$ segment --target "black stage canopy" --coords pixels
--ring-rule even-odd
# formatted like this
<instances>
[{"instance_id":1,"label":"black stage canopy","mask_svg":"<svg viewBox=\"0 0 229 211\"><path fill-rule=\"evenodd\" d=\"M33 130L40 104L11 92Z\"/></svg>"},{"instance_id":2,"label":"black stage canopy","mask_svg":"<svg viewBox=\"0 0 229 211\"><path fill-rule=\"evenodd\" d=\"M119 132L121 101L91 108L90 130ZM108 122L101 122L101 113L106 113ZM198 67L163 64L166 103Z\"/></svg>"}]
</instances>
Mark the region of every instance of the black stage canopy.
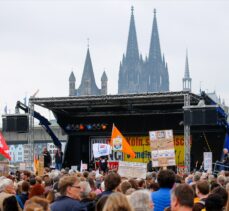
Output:
<instances>
[{"instance_id":1,"label":"black stage canopy","mask_svg":"<svg viewBox=\"0 0 229 211\"><path fill-rule=\"evenodd\" d=\"M30 98L30 102L36 105L44 107L52 111L56 118L58 123L61 127L68 135L68 141L66 149L64 162L65 166L78 165L80 161L89 162L90 146L91 137L109 137L111 133L113 122L125 136L148 136L149 131L156 130L172 129L175 135L183 135L184 131L184 114L185 96L189 96L190 102L190 106L197 106L202 97L189 92L164 92L162 93L130 94L124 95L86 96L39 98ZM192 158L193 163L197 160L201 160L203 155L203 151L215 150L213 157L214 160L219 159L224 141L225 130L216 124L208 125L208 119L199 121L200 116L207 117L205 111L207 107L201 108L201 116L197 111L197 117L191 119L198 120L202 125L191 126L192 146L192 151L194 151ZM102 124L106 125L106 129L100 129ZM206 100L205 103L206 105L211 103ZM89 129L88 125L95 127Z\"/></svg>"}]
</instances>

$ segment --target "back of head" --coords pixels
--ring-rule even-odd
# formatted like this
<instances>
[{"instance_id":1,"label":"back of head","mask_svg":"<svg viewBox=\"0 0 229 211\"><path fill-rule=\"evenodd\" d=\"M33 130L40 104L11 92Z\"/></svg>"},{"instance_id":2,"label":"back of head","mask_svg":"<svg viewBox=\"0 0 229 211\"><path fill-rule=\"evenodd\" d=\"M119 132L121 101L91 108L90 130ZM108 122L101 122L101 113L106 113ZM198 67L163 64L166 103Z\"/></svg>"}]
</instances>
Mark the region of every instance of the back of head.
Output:
<instances>
[{"instance_id":1,"label":"back of head","mask_svg":"<svg viewBox=\"0 0 229 211\"><path fill-rule=\"evenodd\" d=\"M22 192L28 192L30 188L30 186L29 182L25 181L23 181L21 187Z\"/></svg>"},{"instance_id":2,"label":"back of head","mask_svg":"<svg viewBox=\"0 0 229 211\"><path fill-rule=\"evenodd\" d=\"M3 210L6 211L16 211L20 210L18 208L18 204L15 196L12 195L12 196L5 198L3 202Z\"/></svg>"},{"instance_id":3,"label":"back of head","mask_svg":"<svg viewBox=\"0 0 229 211\"><path fill-rule=\"evenodd\" d=\"M175 182L175 173L171 170L162 170L158 173L157 180L160 187L161 188L170 188L170 190L173 186Z\"/></svg>"},{"instance_id":4,"label":"back of head","mask_svg":"<svg viewBox=\"0 0 229 211\"><path fill-rule=\"evenodd\" d=\"M141 210L139 209L143 210L148 211L146 210L151 210L150 203L151 205L151 196L149 191L145 190L138 190L134 192L130 195L129 200L130 204L133 206L134 210Z\"/></svg>"},{"instance_id":5,"label":"back of head","mask_svg":"<svg viewBox=\"0 0 229 211\"><path fill-rule=\"evenodd\" d=\"M83 199L88 198L90 191L91 193L91 188L88 182L87 181L83 181L79 183L80 189L80 198Z\"/></svg>"},{"instance_id":6,"label":"back of head","mask_svg":"<svg viewBox=\"0 0 229 211\"><path fill-rule=\"evenodd\" d=\"M43 186L40 184L35 184L31 189L29 194L29 198L32 198L34 196L42 196L43 198L45 190Z\"/></svg>"},{"instance_id":7,"label":"back of head","mask_svg":"<svg viewBox=\"0 0 229 211\"><path fill-rule=\"evenodd\" d=\"M107 200L108 199L108 195L105 195L101 197L96 204L95 211L102 211Z\"/></svg>"},{"instance_id":8,"label":"back of head","mask_svg":"<svg viewBox=\"0 0 229 211\"><path fill-rule=\"evenodd\" d=\"M123 181L120 186L121 191L124 195L128 189L132 187L130 183L127 181Z\"/></svg>"},{"instance_id":9,"label":"back of head","mask_svg":"<svg viewBox=\"0 0 229 211\"><path fill-rule=\"evenodd\" d=\"M12 185L13 185L13 181L7 178L2 178L0 182L0 192L1 192L5 191L6 187Z\"/></svg>"},{"instance_id":10,"label":"back of head","mask_svg":"<svg viewBox=\"0 0 229 211\"><path fill-rule=\"evenodd\" d=\"M175 197L181 207L182 206L192 208L194 204L194 193L193 189L188 185L186 184L183 184L179 185L175 188L173 189L172 194L172 201L174 198Z\"/></svg>"},{"instance_id":11,"label":"back of head","mask_svg":"<svg viewBox=\"0 0 229 211\"><path fill-rule=\"evenodd\" d=\"M104 180L105 186L105 190L108 191L112 191L116 189L119 185L121 181L121 177L116 173L112 173L108 174L105 178L105 182Z\"/></svg>"},{"instance_id":12,"label":"back of head","mask_svg":"<svg viewBox=\"0 0 229 211\"><path fill-rule=\"evenodd\" d=\"M212 194L218 194L221 198L223 205L224 207L226 205L228 198L228 194L225 188L224 188L220 186L218 187L216 187L216 188L212 190Z\"/></svg>"},{"instance_id":13,"label":"back of head","mask_svg":"<svg viewBox=\"0 0 229 211\"><path fill-rule=\"evenodd\" d=\"M38 204L34 202L28 202L30 203L26 202L25 206L23 211L44 211L44 210L41 205Z\"/></svg>"},{"instance_id":14,"label":"back of head","mask_svg":"<svg viewBox=\"0 0 229 211\"><path fill-rule=\"evenodd\" d=\"M207 198L205 202L205 205L206 211L221 211L223 207L223 201L220 195L216 194L210 194Z\"/></svg>"},{"instance_id":15,"label":"back of head","mask_svg":"<svg viewBox=\"0 0 229 211\"><path fill-rule=\"evenodd\" d=\"M29 199L28 203L35 203L40 205L44 211L48 211L49 209L49 201L47 199L36 196L32 197L31 199Z\"/></svg>"},{"instance_id":16,"label":"back of head","mask_svg":"<svg viewBox=\"0 0 229 211\"><path fill-rule=\"evenodd\" d=\"M109 210L116 211L133 211L133 209L129 202L128 201L125 195L121 193L117 192L115 193L113 193L109 195L107 200L104 206L103 211L111 211Z\"/></svg>"},{"instance_id":17,"label":"back of head","mask_svg":"<svg viewBox=\"0 0 229 211\"><path fill-rule=\"evenodd\" d=\"M209 193L210 189L209 183L208 182L204 180L201 180L196 183L196 187L201 194L206 195Z\"/></svg>"}]
</instances>

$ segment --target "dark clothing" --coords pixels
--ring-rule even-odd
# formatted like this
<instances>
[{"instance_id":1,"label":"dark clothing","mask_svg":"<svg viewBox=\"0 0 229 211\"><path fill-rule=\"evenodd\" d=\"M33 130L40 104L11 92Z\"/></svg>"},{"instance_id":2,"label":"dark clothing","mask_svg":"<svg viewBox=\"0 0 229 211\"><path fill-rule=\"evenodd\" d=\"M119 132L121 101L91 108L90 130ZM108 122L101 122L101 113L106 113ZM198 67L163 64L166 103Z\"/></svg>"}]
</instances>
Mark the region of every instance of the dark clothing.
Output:
<instances>
[{"instance_id":1,"label":"dark clothing","mask_svg":"<svg viewBox=\"0 0 229 211\"><path fill-rule=\"evenodd\" d=\"M101 171L106 172L108 171L107 161L105 158L104 160L100 160L99 162L100 168Z\"/></svg>"},{"instance_id":2,"label":"dark clothing","mask_svg":"<svg viewBox=\"0 0 229 211\"><path fill-rule=\"evenodd\" d=\"M113 193L113 191L105 191L103 192L96 196L98 197L95 198L95 202L96 204L99 200L101 198L106 195L109 195Z\"/></svg>"},{"instance_id":3,"label":"dark clothing","mask_svg":"<svg viewBox=\"0 0 229 211\"><path fill-rule=\"evenodd\" d=\"M152 165L152 161L150 160L147 164L147 172L152 172L153 170Z\"/></svg>"},{"instance_id":4,"label":"dark clothing","mask_svg":"<svg viewBox=\"0 0 229 211\"><path fill-rule=\"evenodd\" d=\"M85 198L87 199L84 199L80 201L83 206L87 208L87 211L94 211L95 209L95 202L92 200Z\"/></svg>"},{"instance_id":5,"label":"dark clothing","mask_svg":"<svg viewBox=\"0 0 229 211\"><path fill-rule=\"evenodd\" d=\"M224 154L223 164L229 166L229 154L227 153L228 154Z\"/></svg>"},{"instance_id":6,"label":"dark clothing","mask_svg":"<svg viewBox=\"0 0 229 211\"><path fill-rule=\"evenodd\" d=\"M66 196L61 196L57 198L56 201L53 202L50 207L51 209L51 211L87 211L87 209L84 205L79 202L81 201L76 200Z\"/></svg>"},{"instance_id":7,"label":"dark clothing","mask_svg":"<svg viewBox=\"0 0 229 211\"><path fill-rule=\"evenodd\" d=\"M62 163L63 153L64 152L57 153L59 152L56 152L55 157L55 163L59 163L57 164Z\"/></svg>"},{"instance_id":8,"label":"dark clothing","mask_svg":"<svg viewBox=\"0 0 229 211\"><path fill-rule=\"evenodd\" d=\"M48 152L43 152L44 160L44 167L48 167L49 168L51 164L51 156L49 152L47 151Z\"/></svg>"},{"instance_id":9,"label":"dark clothing","mask_svg":"<svg viewBox=\"0 0 229 211\"><path fill-rule=\"evenodd\" d=\"M21 201L23 204L24 205L26 201L27 199L28 201L28 193L22 193L18 195L20 197Z\"/></svg>"}]
</instances>

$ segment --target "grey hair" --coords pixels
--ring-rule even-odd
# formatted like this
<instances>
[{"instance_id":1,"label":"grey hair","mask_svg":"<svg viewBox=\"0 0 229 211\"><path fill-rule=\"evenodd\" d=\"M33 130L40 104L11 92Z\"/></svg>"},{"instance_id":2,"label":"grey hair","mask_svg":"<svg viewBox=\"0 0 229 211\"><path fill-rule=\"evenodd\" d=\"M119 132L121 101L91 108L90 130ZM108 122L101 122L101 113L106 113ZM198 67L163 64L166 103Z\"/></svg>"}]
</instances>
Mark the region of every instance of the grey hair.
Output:
<instances>
[{"instance_id":1,"label":"grey hair","mask_svg":"<svg viewBox=\"0 0 229 211\"><path fill-rule=\"evenodd\" d=\"M90 192L91 192L91 188L88 182L87 181L83 181L79 183L80 188L81 186L80 195L81 199L87 198Z\"/></svg>"},{"instance_id":2,"label":"grey hair","mask_svg":"<svg viewBox=\"0 0 229 211\"><path fill-rule=\"evenodd\" d=\"M7 178L3 178L2 180L1 178L0 185L0 192L3 192L7 186L12 185L13 185L13 181Z\"/></svg>"},{"instance_id":3,"label":"grey hair","mask_svg":"<svg viewBox=\"0 0 229 211\"><path fill-rule=\"evenodd\" d=\"M150 211L151 209L149 205L150 205L151 199L150 195L150 191L144 190L136 190L138 191L134 191L131 195L130 194L129 201L135 210Z\"/></svg>"}]
</instances>

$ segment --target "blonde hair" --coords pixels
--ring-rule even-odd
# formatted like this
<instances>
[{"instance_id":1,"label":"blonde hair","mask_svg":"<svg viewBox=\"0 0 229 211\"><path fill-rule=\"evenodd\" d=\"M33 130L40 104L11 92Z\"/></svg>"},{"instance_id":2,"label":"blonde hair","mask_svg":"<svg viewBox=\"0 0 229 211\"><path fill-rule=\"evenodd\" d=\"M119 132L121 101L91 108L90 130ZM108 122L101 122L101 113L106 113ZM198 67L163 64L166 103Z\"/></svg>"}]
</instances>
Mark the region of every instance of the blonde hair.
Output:
<instances>
[{"instance_id":1,"label":"blonde hair","mask_svg":"<svg viewBox=\"0 0 229 211\"><path fill-rule=\"evenodd\" d=\"M111 211L109 210L116 211L134 211L134 209L132 207L124 194L117 192L118 193L113 193L110 195L109 196L104 206L103 211Z\"/></svg>"}]
</instances>

